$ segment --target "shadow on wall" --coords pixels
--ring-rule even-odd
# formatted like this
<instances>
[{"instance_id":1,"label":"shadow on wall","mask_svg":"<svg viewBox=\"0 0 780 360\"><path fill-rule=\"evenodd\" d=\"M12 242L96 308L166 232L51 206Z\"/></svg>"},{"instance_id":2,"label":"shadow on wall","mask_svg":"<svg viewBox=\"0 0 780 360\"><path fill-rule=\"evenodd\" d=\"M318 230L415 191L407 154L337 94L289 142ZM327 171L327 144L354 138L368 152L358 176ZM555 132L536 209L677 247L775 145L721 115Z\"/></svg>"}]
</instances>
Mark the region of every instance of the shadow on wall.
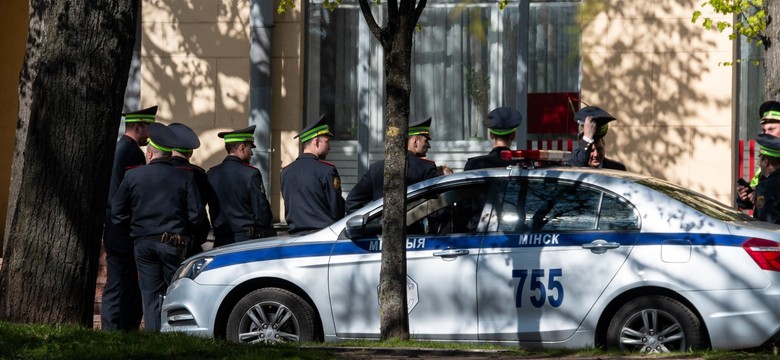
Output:
<instances>
[{"instance_id":1,"label":"shadow on wall","mask_svg":"<svg viewBox=\"0 0 780 360\"><path fill-rule=\"evenodd\" d=\"M645 2L630 0L586 1L580 18L583 30L583 101L603 107L616 116L618 121L610 124L612 129L606 139L608 156L622 160L631 171L663 178L712 196L729 191L730 183L732 78L732 67L718 66L718 62L731 61L731 43L724 34L705 30L690 21L693 11L700 8L700 1L690 0ZM713 182L712 178L721 179L722 183Z\"/></svg>"},{"instance_id":2,"label":"shadow on wall","mask_svg":"<svg viewBox=\"0 0 780 360\"><path fill-rule=\"evenodd\" d=\"M142 103L157 103L160 108L158 119L164 123L177 122L185 123L198 133L203 144L217 143L216 132L247 127L249 102L249 1L230 0L217 2L144 2L142 10L143 45L142 54ZM226 153L220 141L216 146L204 146L195 153L193 161L208 168L221 162Z\"/></svg>"}]
</instances>

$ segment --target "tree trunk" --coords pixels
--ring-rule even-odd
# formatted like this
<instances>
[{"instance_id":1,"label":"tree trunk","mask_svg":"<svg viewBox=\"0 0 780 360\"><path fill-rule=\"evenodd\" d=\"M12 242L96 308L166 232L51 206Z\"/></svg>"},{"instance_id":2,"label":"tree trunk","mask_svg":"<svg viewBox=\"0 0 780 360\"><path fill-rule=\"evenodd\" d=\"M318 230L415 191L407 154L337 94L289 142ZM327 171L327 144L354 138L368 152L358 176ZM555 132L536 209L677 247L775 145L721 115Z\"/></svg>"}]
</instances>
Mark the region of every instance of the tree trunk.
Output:
<instances>
[{"instance_id":1,"label":"tree trunk","mask_svg":"<svg viewBox=\"0 0 780 360\"><path fill-rule=\"evenodd\" d=\"M385 59L386 119L385 148L383 228L382 255L380 275L380 337L384 340L392 339L409 340L408 307L406 289L406 231L405 216L406 211L407 135L410 107L411 77L411 57L414 31L418 20L426 4L426 0L415 1L411 0L388 0L388 20L385 28L380 28L373 17L367 0L359 0L360 6L365 19L374 36L382 43Z\"/></svg>"},{"instance_id":2,"label":"tree trunk","mask_svg":"<svg viewBox=\"0 0 780 360\"><path fill-rule=\"evenodd\" d=\"M131 59L139 6L138 0L45 1L31 0L28 42L20 80L19 110L2 268L0 272L0 318L14 322L83 324L91 327L101 234L106 208L110 171Z\"/></svg>"},{"instance_id":3,"label":"tree trunk","mask_svg":"<svg viewBox=\"0 0 780 360\"><path fill-rule=\"evenodd\" d=\"M764 68L765 80L765 100L775 100L780 101L780 45L780 21L780 2L773 0L766 0L767 14L767 23L765 33L768 40L765 40L765 54Z\"/></svg>"}]
</instances>

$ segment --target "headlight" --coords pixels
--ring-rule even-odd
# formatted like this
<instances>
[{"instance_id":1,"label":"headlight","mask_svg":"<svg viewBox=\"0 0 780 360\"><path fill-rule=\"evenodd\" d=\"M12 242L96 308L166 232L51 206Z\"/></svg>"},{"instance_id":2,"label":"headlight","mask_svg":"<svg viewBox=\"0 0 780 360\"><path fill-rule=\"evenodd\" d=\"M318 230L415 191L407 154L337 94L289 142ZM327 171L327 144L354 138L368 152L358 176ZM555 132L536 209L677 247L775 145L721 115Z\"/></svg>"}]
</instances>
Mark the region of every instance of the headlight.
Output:
<instances>
[{"instance_id":1,"label":"headlight","mask_svg":"<svg viewBox=\"0 0 780 360\"><path fill-rule=\"evenodd\" d=\"M186 263L179 268L173 277L172 282L177 280L181 278L189 278L194 280L207 266L211 262L213 261L214 257L198 257L200 258L195 258Z\"/></svg>"}]
</instances>

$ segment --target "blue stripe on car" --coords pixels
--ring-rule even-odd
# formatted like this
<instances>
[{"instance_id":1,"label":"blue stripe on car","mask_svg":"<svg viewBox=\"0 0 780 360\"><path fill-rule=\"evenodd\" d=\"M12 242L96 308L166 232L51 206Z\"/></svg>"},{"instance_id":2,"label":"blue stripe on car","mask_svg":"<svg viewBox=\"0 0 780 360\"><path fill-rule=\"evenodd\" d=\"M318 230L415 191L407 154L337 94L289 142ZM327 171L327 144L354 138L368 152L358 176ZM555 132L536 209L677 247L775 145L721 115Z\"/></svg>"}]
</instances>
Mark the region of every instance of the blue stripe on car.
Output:
<instances>
[{"instance_id":1,"label":"blue stripe on car","mask_svg":"<svg viewBox=\"0 0 780 360\"><path fill-rule=\"evenodd\" d=\"M514 234L419 236L410 235L408 242L412 244L407 251L427 251L451 248L459 249L490 248L554 247L577 246L599 239L624 245L661 245L664 241L677 240L673 244L678 244L682 241L697 246L740 246L747 238L729 235L680 233L675 234L665 233L611 232L578 232L574 233L542 233ZM238 264L260 261L308 257L350 255L377 253L381 252L380 240L375 238L360 240L343 240L312 244L290 245L278 247L256 249L218 255L205 271ZM413 247L422 243L423 247Z\"/></svg>"}]
</instances>

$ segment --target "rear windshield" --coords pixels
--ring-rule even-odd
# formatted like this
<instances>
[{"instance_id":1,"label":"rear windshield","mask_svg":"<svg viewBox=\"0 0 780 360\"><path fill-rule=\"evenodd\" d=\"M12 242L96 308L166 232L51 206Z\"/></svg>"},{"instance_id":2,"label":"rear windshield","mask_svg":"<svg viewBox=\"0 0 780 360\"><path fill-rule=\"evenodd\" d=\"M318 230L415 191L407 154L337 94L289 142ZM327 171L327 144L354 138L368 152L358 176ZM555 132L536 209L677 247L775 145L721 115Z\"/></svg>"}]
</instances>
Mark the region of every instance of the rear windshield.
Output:
<instances>
[{"instance_id":1,"label":"rear windshield","mask_svg":"<svg viewBox=\"0 0 780 360\"><path fill-rule=\"evenodd\" d=\"M658 179L645 179L637 182L642 185L649 187L685 204L690 207L713 218L723 221L756 221L753 217L726 206L721 203L699 193L686 189L674 184Z\"/></svg>"}]
</instances>

